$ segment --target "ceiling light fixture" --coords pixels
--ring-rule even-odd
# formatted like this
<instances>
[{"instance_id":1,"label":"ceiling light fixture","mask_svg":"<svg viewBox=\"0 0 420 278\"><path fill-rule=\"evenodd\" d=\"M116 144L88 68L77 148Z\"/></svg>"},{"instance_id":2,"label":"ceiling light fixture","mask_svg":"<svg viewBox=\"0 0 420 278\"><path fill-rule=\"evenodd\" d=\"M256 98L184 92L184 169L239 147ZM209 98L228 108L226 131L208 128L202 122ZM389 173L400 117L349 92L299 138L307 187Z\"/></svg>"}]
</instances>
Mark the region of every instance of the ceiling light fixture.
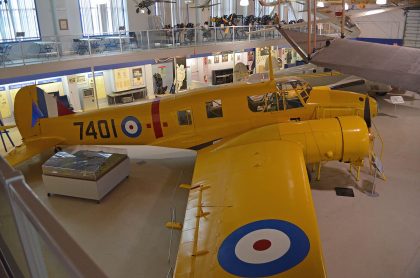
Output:
<instances>
[{"instance_id":1,"label":"ceiling light fixture","mask_svg":"<svg viewBox=\"0 0 420 278\"><path fill-rule=\"evenodd\" d=\"M387 4L387 0L376 0L376 4L380 5L384 5Z\"/></svg>"},{"instance_id":2,"label":"ceiling light fixture","mask_svg":"<svg viewBox=\"0 0 420 278\"><path fill-rule=\"evenodd\" d=\"M345 10L348 10L349 8L349 6L346 2L345 4Z\"/></svg>"},{"instance_id":3,"label":"ceiling light fixture","mask_svg":"<svg viewBox=\"0 0 420 278\"><path fill-rule=\"evenodd\" d=\"M240 6L249 6L249 0L240 0Z\"/></svg>"},{"instance_id":4,"label":"ceiling light fixture","mask_svg":"<svg viewBox=\"0 0 420 278\"><path fill-rule=\"evenodd\" d=\"M320 1L318 2L317 3L317 7L320 8L324 8L325 6L324 2Z\"/></svg>"}]
</instances>

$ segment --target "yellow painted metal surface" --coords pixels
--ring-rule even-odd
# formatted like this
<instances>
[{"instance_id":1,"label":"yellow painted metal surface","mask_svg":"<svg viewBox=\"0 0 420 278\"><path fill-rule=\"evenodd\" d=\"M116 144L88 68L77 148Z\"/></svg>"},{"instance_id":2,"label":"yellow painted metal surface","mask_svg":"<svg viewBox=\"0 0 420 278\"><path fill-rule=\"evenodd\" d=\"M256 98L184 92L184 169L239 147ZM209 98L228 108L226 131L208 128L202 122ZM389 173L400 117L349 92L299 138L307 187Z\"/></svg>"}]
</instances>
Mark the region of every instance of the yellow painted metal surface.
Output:
<instances>
[{"instance_id":1,"label":"yellow painted metal surface","mask_svg":"<svg viewBox=\"0 0 420 278\"><path fill-rule=\"evenodd\" d=\"M257 276L292 277L324 277L325 273L316 220L302 149L297 143L273 140L246 144L225 146L203 150L198 153L193 180L194 187L190 192L174 277L206 277ZM258 251L253 249L253 245L259 240L271 240L271 246L266 250ZM239 236L234 233L243 227L250 227L251 237ZM285 232L288 226L297 227L308 241L307 246L296 231ZM273 249L285 242L281 240L291 240L291 246L285 252L282 248ZM198 218L199 204L207 216ZM277 221L285 226L277 228L269 226ZM275 232L271 235L264 232L267 228L266 224ZM271 253L265 257L260 254L252 255L259 252ZM243 250L235 252L238 244ZM239 257L238 261L231 260L235 255ZM204 190L200 190L200 186L209 186ZM198 251L203 255L193 256ZM243 237L246 242L238 243ZM277 259L277 264L269 264ZM243 275L246 269L248 275Z\"/></svg>"},{"instance_id":2,"label":"yellow painted metal surface","mask_svg":"<svg viewBox=\"0 0 420 278\"><path fill-rule=\"evenodd\" d=\"M201 89L136 105L112 107L84 113L55 117L44 117L34 121L31 115L39 102L37 89L33 86L23 88L16 96L15 107L16 123L23 137L24 146L15 150L6 157L10 164L15 165L57 144L119 144L123 145L138 144L183 148L200 147L191 186L181 186L190 190L175 276L180 277L208 277L251 276L324 277L325 273L316 221L306 169L306 163L319 163L329 160L339 160L358 164L369 152L369 133L362 116L366 96L349 92L333 91L325 87L300 90L282 90L274 80L263 83L230 85ZM375 116L377 112L376 102L370 98L371 115Z\"/></svg>"},{"instance_id":3,"label":"yellow painted metal surface","mask_svg":"<svg viewBox=\"0 0 420 278\"><path fill-rule=\"evenodd\" d=\"M325 276L316 221L306 169L306 163L320 161L339 160L349 152L357 159L368 155L368 149L353 145L348 147L343 145L343 138L349 132L353 138L365 140L369 138L367 128L353 129L353 133L340 125L340 122L352 123L356 126L363 126L364 122L360 117L350 116L331 119L272 124L225 140L198 152L176 266L175 277L221 277L238 276L321 277ZM282 252L281 244L277 244L282 232L286 233L286 241L292 242L286 253ZM305 238L299 237L299 232L288 230L292 226L298 226L309 240L307 254L304 250ZM264 240L270 240L272 245L265 250L254 250L254 245ZM264 231L273 224L280 232L271 234ZM236 232L246 228L250 229L237 236ZM241 254L242 250L247 250L246 254ZM265 251L268 255L262 256Z\"/></svg>"}]
</instances>

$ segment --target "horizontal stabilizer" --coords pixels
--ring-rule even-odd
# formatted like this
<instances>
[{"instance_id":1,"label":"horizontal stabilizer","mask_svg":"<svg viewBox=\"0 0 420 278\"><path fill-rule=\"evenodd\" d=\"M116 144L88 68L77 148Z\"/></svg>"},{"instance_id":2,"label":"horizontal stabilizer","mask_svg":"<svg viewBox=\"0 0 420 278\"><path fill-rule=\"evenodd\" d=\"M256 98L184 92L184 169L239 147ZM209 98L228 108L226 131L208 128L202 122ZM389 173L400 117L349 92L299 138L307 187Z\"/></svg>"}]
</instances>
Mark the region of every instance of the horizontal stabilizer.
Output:
<instances>
[{"instance_id":1,"label":"horizontal stabilizer","mask_svg":"<svg viewBox=\"0 0 420 278\"><path fill-rule=\"evenodd\" d=\"M2 131L10 129L16 127L16 125L7 125L5 126L0 126L0 131Z\"/></svg>"},{"instance_id":2,"label":"horizontal stabilizer","mask_svg":"<svg viewBox=\"0 0 420 278\"><path fill-rule=\"evenodd\" d=\"M40 137L35 140L32 140L16 148L5 156L6 160L8 161L10 165L14 166L23 162L36 155L41 153L46 150L50 149L55 146L63 142L63 140L59 138L52 138Z\"/></svg>"}]
</instances>

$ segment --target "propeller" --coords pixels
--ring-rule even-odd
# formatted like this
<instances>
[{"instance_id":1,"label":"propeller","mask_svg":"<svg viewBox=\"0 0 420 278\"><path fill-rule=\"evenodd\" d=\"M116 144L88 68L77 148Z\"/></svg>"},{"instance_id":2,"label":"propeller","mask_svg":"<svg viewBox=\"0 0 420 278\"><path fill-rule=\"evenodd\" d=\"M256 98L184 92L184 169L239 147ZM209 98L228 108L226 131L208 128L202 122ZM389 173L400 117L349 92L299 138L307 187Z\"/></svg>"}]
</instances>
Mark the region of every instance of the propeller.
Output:
<instances>
[{"instance_id":1,"label":"propeller","mask_svg":"<svg viewBox=\"0 0 420 278\"><path fill-rule=\"evenodd\" d=\"M363 117L366 123L368 128L370 129L372 124L371 117L370 104L369 97L368 95L365 99L364 109L364 113Z\"/></svg>"}]
</instances>

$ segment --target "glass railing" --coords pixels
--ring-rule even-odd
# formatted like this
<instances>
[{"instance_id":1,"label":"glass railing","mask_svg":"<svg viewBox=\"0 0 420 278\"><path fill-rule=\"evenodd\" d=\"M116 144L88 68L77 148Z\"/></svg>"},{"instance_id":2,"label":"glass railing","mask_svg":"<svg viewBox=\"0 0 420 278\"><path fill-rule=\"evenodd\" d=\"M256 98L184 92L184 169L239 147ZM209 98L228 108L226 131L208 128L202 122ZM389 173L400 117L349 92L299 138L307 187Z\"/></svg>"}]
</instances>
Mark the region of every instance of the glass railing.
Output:
<instances>
[{"instance_id":1,"label":"glass railing","mask_svg":"<svg viewBox=\"0 0 420 278\"><path fill-rule=\"evenodd\" d=\"M122 32L115 34L95 35L87 36L77 35L55 36L44 36L38 41L23 41L12 43L0 43L0 68L43 63L61 60L68 60L80 58L86 58L86 56L96 56L135 51L143 51L153 49L158 49L173 48L204 45L228 42L263 40L276 40L282 37L274 26L260 25L254 26L238 26L216 27L181 28L150 30L131 32ZM328 30L333 28L324 27L319 30ZM306 28L297 28L297 30L303 31ZM322 24L326 26L329 24Z\"/></svg>"},{"instance_id":2,"label":"glass railing","mask_svg":"<svg viewBox=\"0 0 420 278\"><path fill-rule=\"evenodd\" d=\"M58 222L41 202L26 183L21 173L15 170L1 157L0 162L0 249L4 259L3 264L7 267L6 271L14 277L106 277L104 273L82 249Z\"/></svg>"}]
</instances>

